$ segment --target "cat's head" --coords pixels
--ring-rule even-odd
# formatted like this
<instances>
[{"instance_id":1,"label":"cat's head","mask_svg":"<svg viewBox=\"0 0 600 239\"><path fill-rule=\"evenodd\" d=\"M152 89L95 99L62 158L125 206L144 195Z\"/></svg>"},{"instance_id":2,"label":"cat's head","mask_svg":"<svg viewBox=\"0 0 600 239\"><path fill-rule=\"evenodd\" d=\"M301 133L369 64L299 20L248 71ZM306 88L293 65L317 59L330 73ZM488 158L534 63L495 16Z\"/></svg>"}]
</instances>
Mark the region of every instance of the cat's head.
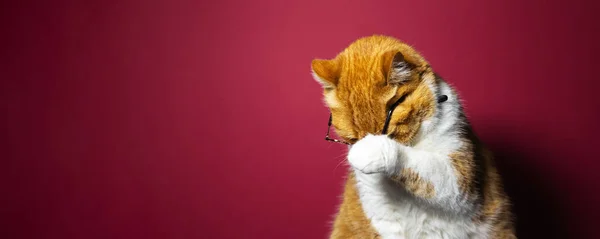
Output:
<instances>
[{"instance_id":1,"label":"cat's head","mask_svg":"<svg viewBox=\"0 0 600 239\"><path fill-rule=\"evenodd\" d=\"M312 60L312 69L314 77L323 87L325 105L329 107L332 114L332 125L340 137L348 142L353 143L369 134L381 134L388 111L394 103L403 98L404 100L394 108L387 131L393 138L403 143L409 143L416 136L424 121L432 117L436 109L437 99L436 77L426 61L412 48L396 39L384 36L371 36L356 40L334 58L328 60L318 59Z\"/></svg>"}]
</instances>

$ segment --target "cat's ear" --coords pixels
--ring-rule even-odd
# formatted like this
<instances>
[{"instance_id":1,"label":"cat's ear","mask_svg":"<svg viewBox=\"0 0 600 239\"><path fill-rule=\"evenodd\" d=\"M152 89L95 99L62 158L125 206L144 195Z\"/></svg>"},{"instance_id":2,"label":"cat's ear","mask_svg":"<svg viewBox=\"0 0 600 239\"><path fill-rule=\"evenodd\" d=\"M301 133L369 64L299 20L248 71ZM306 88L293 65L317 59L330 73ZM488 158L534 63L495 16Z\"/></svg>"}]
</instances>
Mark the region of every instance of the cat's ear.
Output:
<instances>
[{"instance_id":1,"label":"cat's ear","mask_svg":"<svg viewBox=\"0 0 600 239\"><path fill-rule=\"evenodd\" d=\"M316 59L312 61L311 65L313 76L316 81L321 84L324 89L334 89L337 85L340 74L340 68L335 60L330 60Z\"/></svg>"},{"instance_id":2,"label":"cat's ear","mask_svg":"<svg viewBox=\"0 0 600 239\"><path fill-rule=\"evenodd\" d=\"M383 65L383 73L388 84L398 84L407 81L411 78L412 70L411 65L405 59L403 55L400 51L389 51L384 54L382 59Z\"/></svg>"}]
</instances>

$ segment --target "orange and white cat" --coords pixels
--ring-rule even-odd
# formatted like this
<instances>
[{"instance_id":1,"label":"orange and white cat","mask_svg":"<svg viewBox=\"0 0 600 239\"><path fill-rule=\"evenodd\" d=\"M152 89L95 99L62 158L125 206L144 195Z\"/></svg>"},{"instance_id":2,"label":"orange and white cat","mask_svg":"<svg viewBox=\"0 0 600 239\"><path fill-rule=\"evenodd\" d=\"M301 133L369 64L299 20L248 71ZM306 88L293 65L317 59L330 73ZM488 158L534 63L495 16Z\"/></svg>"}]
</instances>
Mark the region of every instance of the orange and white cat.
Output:
<instances>
[{"instance_id":1,"label":"orange and white cat","mask_svg":"<svg viewBox=\"0 0 600 239\"><path fill-rule=\"evenodd\" d=\"M350 144L347 158L351 169L345 186L342 203L336 216L330 238L461 238L516 238L508 198L503 190L501 180L494 165L491 153L484 148L473 132L463 112L459 98L453 88L437 75L423 57L408 45L392 37L375 35L358 39L331 60L316 59L312 61L312 70L314 77L324 88L324 101L331 111L332 125L342 140Z\"/></svg>"}]
</instances>

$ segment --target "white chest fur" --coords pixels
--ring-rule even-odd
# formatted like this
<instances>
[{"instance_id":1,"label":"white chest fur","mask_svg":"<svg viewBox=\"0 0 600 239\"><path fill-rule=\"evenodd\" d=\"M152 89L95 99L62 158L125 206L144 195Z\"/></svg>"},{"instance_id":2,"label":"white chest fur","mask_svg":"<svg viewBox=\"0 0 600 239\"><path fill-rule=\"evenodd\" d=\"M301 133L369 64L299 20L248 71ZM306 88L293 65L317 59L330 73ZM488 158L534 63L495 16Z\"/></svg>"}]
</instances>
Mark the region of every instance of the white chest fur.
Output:
<instances>
[{"instance_id":1,"label":"white chest fur","mask_svg":"<svg viewBox=\"0 0 600 239\"><path fill-rule=\"evenodd\" d=\"M487 230L487 226L474 222L466 215L457 215L429 205L426 202L420 201L390 181L380 174L366 174L356 171L357 186L360 194L360 199L367 218L370 219L373 226L383 239L397 239L430 238L441 239L486 238Z\"/></svg>"}]
</instances>

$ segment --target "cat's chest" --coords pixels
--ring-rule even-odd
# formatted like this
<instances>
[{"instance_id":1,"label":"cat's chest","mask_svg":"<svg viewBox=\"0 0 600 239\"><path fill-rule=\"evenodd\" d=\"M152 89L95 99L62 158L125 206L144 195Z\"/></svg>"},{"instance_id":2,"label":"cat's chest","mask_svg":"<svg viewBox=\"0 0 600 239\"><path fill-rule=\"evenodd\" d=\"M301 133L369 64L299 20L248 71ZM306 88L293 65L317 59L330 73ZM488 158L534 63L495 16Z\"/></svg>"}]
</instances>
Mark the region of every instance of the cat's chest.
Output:
<instances>
[{"instance_id":1,"label":"cat's chest","mask_svg":"<svg viewBox=\"0 0 600 239\"><path fill-rule=\"evenodd\" d=\"M379 208L374 208L377 203L373 201L370 207L368 201L365 205L365 211L369 211L371 215L377 215L371 217L371 224L380 235L382 239L396 239L404 238L408 239L417 238L434 238L438 239L445 238L484 238L482 237L477 237L477 225L467 220L456 218L452 220L427 213L417 206L408 204L406 205L389 205L379 204Z\"/></svg>"},{"instance_id":2,"label":"cat's chest","mask_svg":"<svg viewBox=\"0 0 600 239\"><path fill-rule=\"evenodd\" d=\"M438 239L447 238L485 238L485 226L472 221L468 217L450 216L440 210L429 208L422 202L419 202L412 196L395 188L390 185L380 184L373 184L373 182L365 182L358 179L357 186L360 193L360 200L367 218L369 218L373 227L380 235L382 239L391 239L434 238Z\"/></svg>"}]
</instances>

